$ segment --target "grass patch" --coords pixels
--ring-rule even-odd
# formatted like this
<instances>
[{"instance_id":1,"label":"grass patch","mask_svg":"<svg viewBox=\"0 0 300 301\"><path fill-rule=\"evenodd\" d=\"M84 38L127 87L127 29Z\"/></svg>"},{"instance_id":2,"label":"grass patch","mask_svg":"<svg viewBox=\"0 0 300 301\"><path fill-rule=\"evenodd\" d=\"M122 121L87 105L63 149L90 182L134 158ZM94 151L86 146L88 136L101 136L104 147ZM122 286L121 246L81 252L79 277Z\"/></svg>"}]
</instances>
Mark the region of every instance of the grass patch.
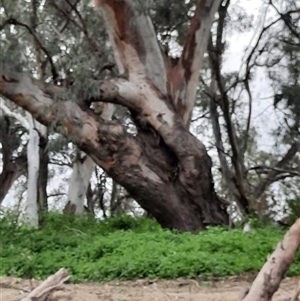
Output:
<instances>
[{"instance_id":1,"label":"grass patch","mask_svg":"<svg viewBox=\"0 0 300 301\"><path fill-rule=\"evenodd\" d=\"M42 280L62 267L68 268L74 282L79 282L84 280L97 281L106 281L116 279L156 278L168 278L206 276L215 276L220 277L233 275L249 271L259 271L266 259L267 255L273 251L277 243L282 239L285 232L278 228L267 227L245 234L240 230L234 230L228 231L222 228L212 228L207 231L196 234L185 233L181 234L162 229L156 222L146 219L136 219L126 216L115 218L100 222L86 216L78 217L54 214L50 214L45 217L43 229L35 230L16 226L10 218L5 218L0 221L1 236L0 241L0 274L27 278L32 277ZM300 275L300 257L298 252L295 262L289 270L288 275Z\"/></svg>"}]
</instances>

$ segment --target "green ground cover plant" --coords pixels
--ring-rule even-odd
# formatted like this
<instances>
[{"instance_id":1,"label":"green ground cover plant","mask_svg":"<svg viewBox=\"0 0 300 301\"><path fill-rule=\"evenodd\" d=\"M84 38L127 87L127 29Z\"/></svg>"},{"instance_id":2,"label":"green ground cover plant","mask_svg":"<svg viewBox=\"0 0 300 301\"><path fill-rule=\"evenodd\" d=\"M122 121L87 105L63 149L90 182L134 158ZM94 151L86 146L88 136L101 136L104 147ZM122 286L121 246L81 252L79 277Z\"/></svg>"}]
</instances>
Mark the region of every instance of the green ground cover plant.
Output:
<instances>
[{"instance_id":1,"label":"green ground cover plant","mask_svg":"<svg viewBox=\"0 0 300 301\"><path fill-rule=\"evenodd\" d=\"M0 220L0 274L26 278L33 277L39 279L44 279L62 267L67 268L72 276L72 282L91 281L107 281L117 279L160 278L195 277L199 276L206 277L212 276L221 277L234 275L249 271L259 271L269 254L273 252L276 245L283 237L285 230L275 227L267 226L255 229L249 233L244 233L239 229L229 230L222 228L210 228L206 231L197 234L185 233L178 233L168 230L163 230L155 221L147 219L135 219L126 215L100 222L88 216L76 217L67 215L49 214L43 218L43 228L35 230L16 225L11 215ZM300 257L298 252L295 262L288 271L288 275L300 275Z\"/></svg>"}]
</instances>

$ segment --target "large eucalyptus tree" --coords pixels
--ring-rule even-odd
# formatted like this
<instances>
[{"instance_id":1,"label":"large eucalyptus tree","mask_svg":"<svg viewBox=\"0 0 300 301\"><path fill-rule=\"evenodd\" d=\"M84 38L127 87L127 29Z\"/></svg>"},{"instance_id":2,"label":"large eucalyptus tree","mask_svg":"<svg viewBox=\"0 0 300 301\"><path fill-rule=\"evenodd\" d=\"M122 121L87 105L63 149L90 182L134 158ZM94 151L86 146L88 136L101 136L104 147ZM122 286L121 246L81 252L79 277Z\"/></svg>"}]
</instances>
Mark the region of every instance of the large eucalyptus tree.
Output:
<instances>
[{"instance_id":1,"label":"large eucalyptus tree","mask_svg":"<svg viewBox=\"0 0 300 301\"><path fill-rule=\"evenodd\" d=\"M44 45L35 33L28 25L8 16L0 29L21 26L33 35L44 54L44 63L52 73L52 80L45 76L45 80L35 79L32 75L14 70L9 63L10 59L7 53L6 64L1 65L0 94L32 114L35 119L45 125L51 125L56 132L63 130L73 142L131 194L141 206L154 216L161 225L185 231L195 231L210 225L227 224L229 219L226 210L226 203L218 197L215 191L211 170L212 163L203 143L190 133L189 128L197 91L200 70L206 50L212 23L222 0L204 0L192 1L180 5L189 7L186 16L192 16L183 22L182 28L187 28L180 57L174 59L161 46L160 39L165 32L173 32L170 24L155 28L151 19L160 13L158 2L141 2L130 0L111 0L95 1L95 11L83 19L77 7L78 1L65 0L61 4L52 0L40 5L54 7L60 14L60 23L42 27L44 43L49 43L46 32L62 30L63 26L79 26L92 55L99 58L93 69L100 72L101 66L108 58L103 58L97 49L97 42L104 40L102 30L94 30L92 37L89 32L89 16L95 17L99 12L105 26L109 42L119 74L115 76L96 77L87 72L84 82L92 87L93 94L85 93L86 87L77 80L72 80L66 75L72 72L72 63L59 74L57 59ZM125 107L128 111L136 129L134 134L128 132L121 122L104 120L95 113L91 104L99 102L111 103ZM73 40L77 48L81 47L81 35ZM61 59L66 61L70 52L65 52ZM173 3L165 14L171 14ZM111 68L110 63L101 67L105 69ZM13 31L6 31L7 40Z\"/></svg>"}]
</instances>

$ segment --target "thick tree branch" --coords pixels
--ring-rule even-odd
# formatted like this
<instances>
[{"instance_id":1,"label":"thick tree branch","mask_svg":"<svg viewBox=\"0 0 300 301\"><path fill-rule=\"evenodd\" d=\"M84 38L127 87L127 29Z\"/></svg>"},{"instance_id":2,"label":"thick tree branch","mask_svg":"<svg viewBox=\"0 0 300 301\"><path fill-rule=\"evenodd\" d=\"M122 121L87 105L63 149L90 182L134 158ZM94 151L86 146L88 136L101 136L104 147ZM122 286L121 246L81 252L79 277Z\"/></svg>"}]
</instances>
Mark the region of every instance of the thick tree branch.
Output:
<instances>
[{"instance_id":1,"label":"thick tree branch","mask_svg":"<svg viewBox=\"0 0 300 301\"><path fill-rule=\"evenodd\" d=\"M154 210L162 223L169 226L174 220L168 212L174 212L179 208L186 211L176 193L177 187L169 182L169 174L153 165L136 137L129 135L121 125L113 121L106 122L89 109L81 109L79 105L70 101L54 101L46 92L48 88L42 83L23 74L17 73L10 75L6 72L0 72L0 94L6 97L32 114L34 118L43 124L52 124L54 128L63 127L70 138L83 151L88 155L113 178L116 182L125 187L128 192L135 198L145 210ZM195 180L210 168L209 158L202 146L194 137L186 133L183 138L176 135L169 137L168 128L165 133L163 128L159 130L171 141L173 146L180 144L177 148L178 154L182 160L182 170L179 177L183 183L192 187ZM203 210L203 221L198 217L194 224L186 223L182 214L177 216L176 220L181 226L183 231L203 227L202 222L209 224L213 222L205 213L206 206ZM171 203L159 202L162 191L172 199ZM209 172L205 179L208 186L212 185L212 179ZM190 143L194 138L194 144L200 146L196 154L197 158L195 160L195 146ZM204 157L205 165L198 165L199 156ZM226 223L219 215L217 220ZM187 151L183 148L187 145L191 146ZM210 201L216 195L208 195ZM181 141L187 139L187 144ZM152 204L156 204L154 209ZM152 187L149 192L149 186ZM194 194L191 198L195 198ZM217 210L214 214L218 214Z\"/></svg>"},{"instance_id":2,"label":"thick tree branch","mask_svg":"<svg viewBox=\"0 0 300 301\"><path fill-rule=\"evenodd\" d=\"M105 84L101 87L103 99L107 101L116 101L130 108L138 130L137 140L146 141L148 145L143 148L153 165L161 164L156 157L163 159L164 173L172 183L181 183L176 187L185 186L185 193L195 206L200 206L193 200L197 199L193 187L196 180L207 183L205 188L200 186L197 195L204 195L204 190L213 187L212 177L210 172L211 162L204 145L189 133L182 114L175 108L172 97L167 94L167 81L165 61L160 48L149 16L135 11L134 2L129 0L109 1L103 1L96 1L96 5L100 6L114 53L116 63L121 74L127 80L114 82L118 96L113 100L112 96L104 97L104 90ZM203 216L199 218L200 223L211 224L209 213L204 213L209 208L205 205L201 210ZM158 144L160 149L164 148L166 152L159 152L155 155L148 153L149 148L158 150ZM211 204L217 196L205 194ZM204 17L201 27L200 32L204 31L206 17ZM204 14L207 8L203 3ZM181 93L179 88L178 93ZM133 194L127 189L129 193Z\"/></svg>"},{"instance_id":3,"label":"thick tree branch","mask_svg":"<svg viewBox=\"0 0 300 301\"><path fill-rule=\"evenodd\" d=\"M174 104L177 112L183 119L185 124L189 127L196 97L197 89L199 82L199 74L202 64L204 55L207 49L208 41L211 27L215 14L218 10L221 0L198 0L194 16L192 17L191 23L185 42L183 52L178 62L174 67L170 66L169 77L169 85L170 95L172 95Z\"/></svg>"},{"instance_id":4,"label":"thick tree branch","mask_svg":"<svg viewBox=\"0 0 300 301\"><path fill-rule=\"evenodd\" d=\"M99 101L110 102L122 105L137 113L141 122L146 124L150 124L153 128L176 155L179 160L179 164L184 165L187 159L191 164L190 160L193 156L199 154L200 149L204 150L205 148L201 142L197 140L196 144L193 136L188 131L182 121L165 102L164 99L160 99L155 90L147 82L139 85L133 83L121 78L104 81L99 81L99 87L101 92L99 97L94 99L90 99L91 102ZM176 134L178 130L182 131L186 134L180 137ZM206 154L206 152L201 152L202 156ZM151 98L151 102L147 101Z\"/></svg>"},{"instance_id":5,"label":"thick tree branch","mask_svg":"<svg viewBox=\"0 0 300 301\"><path fill-rule=\"evenodd\" d=\"M7 20L4 20L0 26L0 31L2 31L6 26L10 24L10 19L5 19Z\"/></svg>"},{"instance_id":6,"label":"thick tree branch","mask_svg":"<svg viewBox=\"0 0 300 301\"><path fill-rule=\"evenodd\" d=\"M165 67L162 55L158 45L157 40L150 18L146 15L141 15L134 11L131 1L98 1L102 10L119 70L123 74L122 78L105 82L101 82L99 86L101 91L100 101L108 101L121 104L127 107L137 115L138 122L143 126L149 127L155 130L170 149L176 156L179 162L179 167L191 176L184 175L192 179L196 177L197 168L195 165L194 157L199 155L207 157L204 145L193 137L187 130L185 125L180 117L174 112L165 95L166 89L164 80L165 76ZM178 136L178 130L185 134ZM125 76L128 80L122 79ZM186 166L190 167L188 170Z\"/></svg>"},{"instance_id":7,"label":"thick tree branch","mask_svg":"<svg viewBox=\"0 0 300 301\"><path fill-rule=\"evenodd\" d=\"M110 154L112 145L108 145L100 150L98 145L101 135L106 136L108 132L124 138L126 137L125 131L121 126L112 122L105 123L103 119L99 118L89 110L83 111L76 103L68 101L54 101L46 91L45 85L40 81L30 78L24 74L17 73L10 75L2 72L0 75L0 93L18 105L31 113L35 119L43 124L47 125L52 123L65 128L69 136L74 139L79 146L97 149L98 156L97 160L101 167L108 169L113 160ZM107 143L112 144L114 139L108 138Z\"/></svg>"},{"instance_id":8,"label":"thick tree branch","mask_svg":"<svg viewBox=\"0 0 300 301\"><path fill-rule=\"evenodd\" d=\"M153 128L161 137L168 146L176 155L183 165L186 159L190 161L194 154L199 154L199 149L205 149L203 144L197 141L196 145L194 139L188 132L184 123L168 103L165 95L165 68L163 58L157 43L157 39L151 22L149 17L144 15L139 15L133 10L131 1L100 1L100 4L113 48L116 60L120 73L125 73L129 81L120 79L100 83L100 88L102 92L102 96L101 101L114 101L126 106L137 113L140 120L143 124L150 124ZM208 11L210 12L212 8L205 2L200 5L201 10L199 18ZM180 137L176 134L179 129L186 133ZM158 78L158 72L162 72ZM153 70L153 65L157 66ZM205 21L202 25L206 25ZM204 31L203 27L200 31ZM206 20L207 17L202 17Z\"/></svg>"},{"instance_id":9,"label":"thick tree branch","mask_svg":"<svg viewBox=\"0 0 300 301\"><path fill-rule=\"evenodd\" d=\"M131 82L139 82L148 80L164 95L166 95L167 89L167 79L165 63L161 50L159 46L152 22L149 15L138 12L134 8L133 1L125 0L111 1L105 0L95 1L96 7L100 7L106 26L118 68L120 73L126 75Z\"/></svg>"}]
</instances>

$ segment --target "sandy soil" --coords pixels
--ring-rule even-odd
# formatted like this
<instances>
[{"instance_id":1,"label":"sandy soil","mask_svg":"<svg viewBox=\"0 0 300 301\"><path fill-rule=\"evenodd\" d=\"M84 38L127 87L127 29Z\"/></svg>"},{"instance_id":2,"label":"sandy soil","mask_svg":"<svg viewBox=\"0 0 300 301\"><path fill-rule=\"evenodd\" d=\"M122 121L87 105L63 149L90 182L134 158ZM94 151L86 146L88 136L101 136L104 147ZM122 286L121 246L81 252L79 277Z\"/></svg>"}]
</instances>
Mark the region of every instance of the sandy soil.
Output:
<instances>
[{"instance_id":1,"label":"sandy soil","mask_svg":"<svg viewBox=\"0 0 300 301\"><path fill-rule=\"evenodd\" d=\"M235 301L240 300L241 291L249 284L250 278L233 277L222 281L201 281L179 279L172 281L160 281L139 280L132 282L114 282L102 284L98 283L66 284L63 291L56 292L51 300L60 301L72 300L77 301L166 301L174 300L183 301ZM35 287L37 286L39 282L6 277L0 277L0 301L15 301L19 300ZM281 287L274 297L272 301L289 301L296 287L298 280L294 278L292 279L285 279L282 283Z\"/></svg>"}]
</instances>

